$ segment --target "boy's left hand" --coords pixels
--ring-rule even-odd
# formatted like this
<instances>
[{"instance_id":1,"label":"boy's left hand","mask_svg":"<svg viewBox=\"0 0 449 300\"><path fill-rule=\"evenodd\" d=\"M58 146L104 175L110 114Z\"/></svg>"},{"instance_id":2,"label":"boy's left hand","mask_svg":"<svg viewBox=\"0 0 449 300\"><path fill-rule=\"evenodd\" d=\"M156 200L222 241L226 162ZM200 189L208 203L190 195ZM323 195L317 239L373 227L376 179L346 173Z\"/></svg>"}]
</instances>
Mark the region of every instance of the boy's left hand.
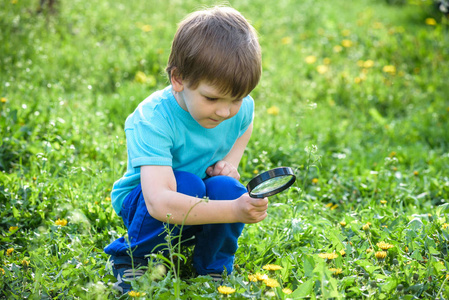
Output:
<instances>
[{"instance_id":1,"label":"boy's left hand","mask_svg":"<svg viewBox=\"0 0 449 300\"><path fill-rule=\"evenodd\" d=\"M212 177L220 175L232 177L238 180L240 179L240 175L238 172L236 167L235 167L230 163L226 161L222 160L213 165L208 167L206 171L207 174Z\"/></svg>"}]
</instances>

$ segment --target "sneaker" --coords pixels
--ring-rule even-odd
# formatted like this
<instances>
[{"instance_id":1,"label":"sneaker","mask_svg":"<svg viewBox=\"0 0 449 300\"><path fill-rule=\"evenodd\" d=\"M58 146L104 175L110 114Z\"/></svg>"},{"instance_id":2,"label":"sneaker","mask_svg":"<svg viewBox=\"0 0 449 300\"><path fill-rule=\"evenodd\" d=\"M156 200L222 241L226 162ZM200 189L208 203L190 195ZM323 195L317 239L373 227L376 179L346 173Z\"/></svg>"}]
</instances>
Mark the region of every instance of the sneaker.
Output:
<instances>
[{"instance_id":1,"label":"sneaker","mask_svg":"<svg viewBox=\"0 0 449 300\"><path fill-rule=\"evenodd\" d=\"M206 275L211 276L213 281L216 282L223 282L223 279L222 274L216 273L210 273Z\"/></svg>"},{"instance_id":2,"label":"sneaker","mask_svg":"<svg viewBox=\"0 0 449 300\"><path fill-rule=\"evenodd\" d=\"M124 294L129 292L132 288L131 283L132 281L136 280L145 274L146 270L141 268L137 269L133 269L131 265L125 264L114 264L112 267L113 271L113 275L115 276L117 280L114 284L112 288Z\"/></svg>"}]
</instances>

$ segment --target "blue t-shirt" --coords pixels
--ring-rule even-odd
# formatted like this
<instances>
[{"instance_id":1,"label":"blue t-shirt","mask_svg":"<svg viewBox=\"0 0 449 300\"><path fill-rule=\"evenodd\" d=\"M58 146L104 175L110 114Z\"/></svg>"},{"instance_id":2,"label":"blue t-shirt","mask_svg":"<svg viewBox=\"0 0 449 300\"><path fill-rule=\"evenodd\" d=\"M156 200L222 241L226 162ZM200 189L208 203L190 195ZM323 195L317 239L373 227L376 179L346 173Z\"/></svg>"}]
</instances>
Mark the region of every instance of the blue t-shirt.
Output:
<instances>
[{"instance_id":1,"label":"blue t-shirt","mask_svg":"<svg viewBox=\"0 0 449 300\"><path fill-rule=\"evenodd\" d=\"M140 183L140 167L144 165L153 165L170 166L175 170L185 171L195 174L201 178L206 178L206 169L210 166L223 159L229 152L238 138L245 132L253 120L254 108L253 99L249 96L245 97L238 113L233 117L224 121L214 128L208 129L203 127L186 111L181 108L172 94L172 87L169 86L163 90L155 92L138 105L137 109L127 118L125 124L128 158L127 170L123 177L114 183L111 195L113 208L119 216L122 204L128 193Z\"/></svg>"}]
</instances>

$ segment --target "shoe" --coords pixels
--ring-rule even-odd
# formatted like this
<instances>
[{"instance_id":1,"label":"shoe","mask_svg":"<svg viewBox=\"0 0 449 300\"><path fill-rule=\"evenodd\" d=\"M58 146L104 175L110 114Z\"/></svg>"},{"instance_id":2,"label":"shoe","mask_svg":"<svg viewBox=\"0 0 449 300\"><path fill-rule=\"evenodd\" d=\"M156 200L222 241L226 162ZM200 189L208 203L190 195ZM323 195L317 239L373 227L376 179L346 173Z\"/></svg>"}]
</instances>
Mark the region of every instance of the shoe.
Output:
<instances>
[{"instance_id":1,"label":"shoe","mask_svg":"<svg viewBox=\"0 0 449 300\"><path fill-rule=\"evenodd\" d=\"M211 277L212 277L213 281L216 282L223 282L223 279L222 274L216 273L208 273L210 274L206 274Z\"/></svg>"},{"instance_id":2,"label":"shoe","mask_svg":"<svg viewBox=\"0 0 449 300\"><path fill-rule=\"evenodd\" d=\"M131 283L132 281L136 280L145 274L146 270L141 268L137 269L133 269L131 265L125 264L115 264L112 266L113 274L117 280L112 287L114 289L124 294L129 292L132 288Z\"/></svg>"}]
</instances>

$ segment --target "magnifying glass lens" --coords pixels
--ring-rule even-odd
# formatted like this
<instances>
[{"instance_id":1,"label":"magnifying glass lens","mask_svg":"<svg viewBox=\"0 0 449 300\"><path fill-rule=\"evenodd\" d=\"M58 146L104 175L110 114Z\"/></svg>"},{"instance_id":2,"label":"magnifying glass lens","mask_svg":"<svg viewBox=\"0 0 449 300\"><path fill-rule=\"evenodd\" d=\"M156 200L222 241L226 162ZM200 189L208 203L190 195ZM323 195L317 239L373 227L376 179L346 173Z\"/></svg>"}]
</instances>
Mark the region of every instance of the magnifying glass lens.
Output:
<instances>
[{"instance_id":1,"label":"magnifying glass lens","mask_svg":"<svg viewBox=\"0 0 449 300\"><path fill-rule=\"evenodd\" d=\"M285 175L287 176L282 176L269 179L268 180L261 183L252 190L251 193L256 196L261 196L259 195L265 194L274 190L276 190L282 187L292 180L293 176L289 175Z\"/></svg>"},{"instance_id":2,"label":"magnifying glass lens","mask_svg":"<svg viewBox=\"0 0 449 300\"><path fill-rule=\"evenodd\" d=\"M248 183L247 188L250 196L254 198L262 198L271 196L276 194L288 188L295 182L296 178L292 169L288 167L280 167L265 172L255 177Z\"/></svg>"}]
</instances>

